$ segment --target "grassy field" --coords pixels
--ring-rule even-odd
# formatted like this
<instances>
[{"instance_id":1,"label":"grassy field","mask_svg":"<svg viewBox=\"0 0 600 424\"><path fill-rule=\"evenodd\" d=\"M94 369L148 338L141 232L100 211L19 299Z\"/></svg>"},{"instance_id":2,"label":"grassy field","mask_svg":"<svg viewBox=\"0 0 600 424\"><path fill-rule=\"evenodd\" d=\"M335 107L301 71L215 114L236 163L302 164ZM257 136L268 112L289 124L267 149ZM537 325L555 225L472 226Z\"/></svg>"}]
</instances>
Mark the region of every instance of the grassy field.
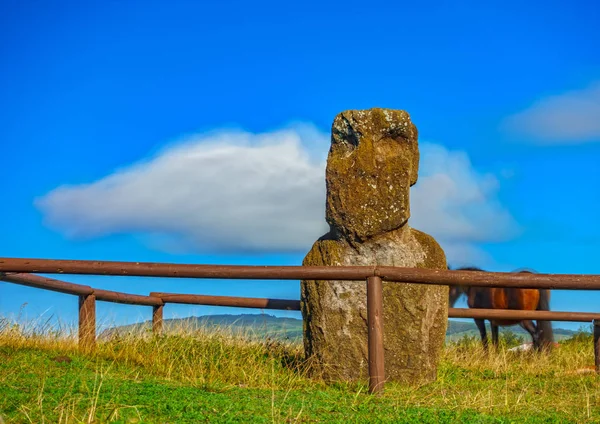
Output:
<instances>
[{"instance_id":1,"label":"grassy field","mask_svg":"<svg viewBox=\"0 0 600 424\"><path fill-rule=\"evenodd\" d=\"M590 335L581 335L564 341L551 354L517 353L508 352L506 342L497 353L484 354L477 339L466 337L445 347L436 383L420 387L410 387L388 383L383 396L369 396L363 384L326 384L317 378L306 377L311 364L303 359L301 347L296 343L262 341L225 331L181 331L160 337L130 337L121 335L102 342L94 354L79 354L74 339L49 331L38 334L16 326L5 325L0 331L0 415L5 423L148 422L152 423L219 422L458 422L481 423L536 422L600 422L600 378L585 370L594 364Z\"/></svg>"}]
</instances>

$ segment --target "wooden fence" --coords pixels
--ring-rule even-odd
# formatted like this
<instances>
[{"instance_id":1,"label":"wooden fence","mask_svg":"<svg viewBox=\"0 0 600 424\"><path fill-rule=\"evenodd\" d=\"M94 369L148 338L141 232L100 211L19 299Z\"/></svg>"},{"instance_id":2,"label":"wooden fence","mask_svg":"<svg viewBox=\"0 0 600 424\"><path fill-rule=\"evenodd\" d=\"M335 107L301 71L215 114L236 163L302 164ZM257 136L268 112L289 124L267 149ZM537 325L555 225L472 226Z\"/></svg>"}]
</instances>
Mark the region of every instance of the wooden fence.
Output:
<instances>
[{"instance_id":1,"label":"wooden fence","mask_svg":"<svg viewBox=\"0 0 600 424\"><path fill-rule=\"evenodd\" d=\"M293 300L197 295L153 292L146 296L103 290L30 274L34 273L195 278L228 279L323 280L339 280L366 281L367 287L368 352L369 358L369 391L373 393L381 391L384 385L383 308L382 287L383 281L422 284L533 288L584 290L600 290L600 275L575 275L508 273L421 269L380 266L316 267L288 266L242 266L175 264L156 263L0 258L0 280L22 285L79 296L79 345L84 350L94 349L96 341L95 301L100 301L149 306L153 306L152 327L155 334L162 331L163 308L166 303L176 303L287 310L300 310L300 301ZM448 317L469 318L594 322L594 347L596 371L600 373L600 313L592 313L448 308Z\"/></svg>"}]
</instances>

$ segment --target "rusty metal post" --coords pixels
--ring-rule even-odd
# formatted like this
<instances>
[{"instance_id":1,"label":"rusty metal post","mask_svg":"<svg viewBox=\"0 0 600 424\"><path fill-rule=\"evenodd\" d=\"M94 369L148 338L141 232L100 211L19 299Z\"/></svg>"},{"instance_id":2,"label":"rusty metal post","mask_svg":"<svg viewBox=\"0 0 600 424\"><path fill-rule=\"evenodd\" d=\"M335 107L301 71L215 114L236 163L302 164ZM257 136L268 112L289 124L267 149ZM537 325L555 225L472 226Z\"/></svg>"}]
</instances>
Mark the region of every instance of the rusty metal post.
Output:
<instances>
[{"instance_id":1,"label":"rusty metal post","mask_svg":"<svg viewBox=\"0 0 600 424\"><path fill-rule=\"evenodd\" d=\"M594 349L595 367L596 373L600 374L600 320L593 320L593 331Z\"/></svg>"},{"instance_id":2,"label":"rusty metal post","mask_svg":"<svg viewBox=\"0 0 600 424\"><path fill-rule=\"evenodd\" d=\"M383 290L381 278L377 276L367 277L367 306L368 328L368 350L369 372L369 393L377 393L383 391L385 378L384 363L383 326L383 298L382 294Z\"/></svg>"},{"instance_id":3,"label":"rusty metal post","mask_svg":"<svg viewBox=\"0 0 600 424\"><path fill-rule=\"evenodd\" d=\"M162 333L163 325L163 311L164 305L159 305L157 306L153 306L152 325L152 330L154 335L159 335Z\"/></svg>"},{"instance_id":4,"label":"rusty metal post","mask_svg":"<svg viewBox=\"0 0 600 424\"><path fill-rule=\"evenodd\" d=\"M94 294L88 295L79 295L79 346L81 350L90 351L94 349L96 344L96 298Z\"/></svg>"}]
</instances>

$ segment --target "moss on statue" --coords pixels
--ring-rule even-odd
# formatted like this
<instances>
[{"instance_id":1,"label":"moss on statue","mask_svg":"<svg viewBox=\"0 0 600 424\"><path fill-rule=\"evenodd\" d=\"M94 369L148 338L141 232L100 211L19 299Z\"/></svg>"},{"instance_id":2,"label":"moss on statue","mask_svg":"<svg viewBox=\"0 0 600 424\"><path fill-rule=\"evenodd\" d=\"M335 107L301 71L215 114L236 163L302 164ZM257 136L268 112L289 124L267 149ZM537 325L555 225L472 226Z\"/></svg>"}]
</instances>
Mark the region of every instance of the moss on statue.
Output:
<instances>
[{"instance_id":1,"label":"moss on statue","mask_svg":"<svg viewBox=\"0 0 600 424\"><path fill-rule=\"evenodd\" d=\"M332 230L315 243L303 261L303 265L325 266L358 265L383 265L446 269L446 259L442 249L432 237L409 227L407 223L410 216L409 187L417 182L419 156L416 130L407 112L376 108L364 111L344 111L336 117L332 126L332 143L329 154L326 173L327 201L326 218ZM301 301L304 324L306 354L315 358L316 370L326 378L347 380L366 379L368 369L367 348L366 285L362 282L306 280L301 283ZM386 354L386 378L406 382L425 382L436 378L438 355L444 340L447 312L447 287L384 282L384 335Z\"/></svg>"}]
</instances>

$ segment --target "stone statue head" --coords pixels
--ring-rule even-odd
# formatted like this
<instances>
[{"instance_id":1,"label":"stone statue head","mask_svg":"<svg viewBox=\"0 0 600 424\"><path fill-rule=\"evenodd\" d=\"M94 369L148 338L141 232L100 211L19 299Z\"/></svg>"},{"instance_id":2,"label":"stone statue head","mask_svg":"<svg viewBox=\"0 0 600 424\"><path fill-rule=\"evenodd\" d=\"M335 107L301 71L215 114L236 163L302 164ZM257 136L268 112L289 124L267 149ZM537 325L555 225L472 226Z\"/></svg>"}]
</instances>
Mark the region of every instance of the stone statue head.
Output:
<instances>
[{"instance_id":1,"label":"stone statue head","mask_svg":"<svg viewBox=\"0 0 600 424\"><path fill-rule=\"evenodd\" d=\"M410 216L409 197L410 188L417 180L419 159L418 142L418 132L406 111L374 108L366 110L352 110L343 112L335 117L332 127L332 136L326 172L327 195L326 218L333 232L351 241L362 241L405 225Z\"/></svg>"}]
</instances>

